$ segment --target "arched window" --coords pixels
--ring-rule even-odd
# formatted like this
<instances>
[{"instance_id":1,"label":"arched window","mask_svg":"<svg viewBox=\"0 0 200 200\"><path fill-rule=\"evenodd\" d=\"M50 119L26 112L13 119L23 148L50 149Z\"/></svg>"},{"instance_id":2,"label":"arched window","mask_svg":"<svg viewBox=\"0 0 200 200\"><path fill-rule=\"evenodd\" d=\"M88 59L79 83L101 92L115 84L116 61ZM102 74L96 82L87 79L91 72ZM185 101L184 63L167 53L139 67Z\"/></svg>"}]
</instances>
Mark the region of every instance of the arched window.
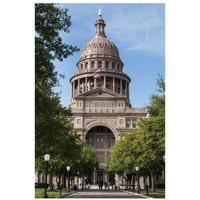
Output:
<instances>
[{"instance_id":1,"label":"arched window","mask_svg":"<svg viewBox=\"0 0 200 200\"><path fill-rule=\"evenodd\" d=\"M85 69L88 69L88 63L85 64Z\"/></svg>"},{"instance_id":2,"label":"arched window","mask_svg":"<svg viewBox=\"0 0 200 200\"><path fill-rule=\"evenodd\" d=\"M112 63L112 69L116 68L115 67L115 63Z\"/></svg>"},{"instance_id":3,"label":"arched window","mask_svg":"<svg viewBox=\"0 0 200 200\"><path fill-rule=\"evenodd\" d=\"M95 62L93 60L92 64L92 68L95 68Z\"/></svg>"},{"instance_id":4,"label":"arched window","mask_svg":"<svg viewBox=\"0 0 200 200\"><path fill-rule=\"evenodd\" d=\"M109 63L110 62L106 61L106 69L110 68L109 67Z\"/></svg>"},{"instance_id":5,"label":"arched window","mask_svg":"<svg viewBox=\"0 0 200 200\"><path fill-rule=\"evenodd\" d=\"M117 70L118 71L120 71L120 68L118 63Z\"/></svg>"},{"instance_id":6,"label":"arched window","mask_svg":"<svg viewBox=\"0 0 200 200\"><path fill-rule=\"evenodd\" d=\"M99 61L98 66L98 68L101 68L102 66L102 61Z\"/></svg>"},{"instance_id":7,"label":"arched window","mask_svg":"<svg viewBox=\"0 0 200 200\"><path fill-rule=\"evenodd\" d=\"M81 70L83 70L83 64L81 64Z\"/></svg>"}]
</instances>

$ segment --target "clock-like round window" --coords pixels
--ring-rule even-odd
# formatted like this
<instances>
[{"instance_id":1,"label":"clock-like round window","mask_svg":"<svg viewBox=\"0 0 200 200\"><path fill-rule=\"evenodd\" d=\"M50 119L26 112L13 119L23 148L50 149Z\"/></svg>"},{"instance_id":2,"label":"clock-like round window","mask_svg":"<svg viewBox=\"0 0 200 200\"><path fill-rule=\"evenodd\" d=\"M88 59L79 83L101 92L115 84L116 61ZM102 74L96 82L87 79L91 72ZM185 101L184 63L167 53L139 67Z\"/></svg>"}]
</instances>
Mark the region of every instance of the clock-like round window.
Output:
<instances>
[{"instance_id":1,"label":"clock-like round window","mask_svg":"<svg viewBox=\"0 0 200 200\"><path fill-rule=\"evenodd\" d=\"M100 90L98 93L98 95L102 95L103 94Z\"/></svg>"}]
</instances>

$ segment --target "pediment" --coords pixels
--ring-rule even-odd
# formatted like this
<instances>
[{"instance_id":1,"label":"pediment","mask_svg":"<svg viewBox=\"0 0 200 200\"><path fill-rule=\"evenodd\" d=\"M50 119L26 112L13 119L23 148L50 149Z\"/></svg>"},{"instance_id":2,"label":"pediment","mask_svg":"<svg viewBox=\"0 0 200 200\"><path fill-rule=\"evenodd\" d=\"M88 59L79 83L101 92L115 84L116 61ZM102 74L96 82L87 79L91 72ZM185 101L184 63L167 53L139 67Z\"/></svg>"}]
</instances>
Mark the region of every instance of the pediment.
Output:
<instances>
[{"instance_id":1,"label":"pediment","mask_svg":"<svg viewBox=\"0 0 200 200\"><path fill-rule=\"evenodd\" d=\"M101 98L105 97L112 98L110 97L117 98L126 98L125 96L120 94L116 92L114 92L108 89L100 87L98 87L98 88L90 90L90 91L84 93L77 96L78 97L103 97Z\"/></svg>"}]
</instances>

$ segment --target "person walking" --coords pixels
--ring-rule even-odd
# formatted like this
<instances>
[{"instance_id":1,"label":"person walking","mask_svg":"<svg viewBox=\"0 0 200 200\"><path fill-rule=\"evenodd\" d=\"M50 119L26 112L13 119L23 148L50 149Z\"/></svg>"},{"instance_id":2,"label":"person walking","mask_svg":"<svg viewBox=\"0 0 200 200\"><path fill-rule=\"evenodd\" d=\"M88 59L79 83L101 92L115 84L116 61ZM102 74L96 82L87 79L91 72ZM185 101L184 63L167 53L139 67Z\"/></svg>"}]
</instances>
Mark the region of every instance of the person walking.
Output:
<instances>
[{"instance_id":1,"label":"person walking","mask_svg":"<svg viewBox=\"0 0 200 200\"><path fill-rule=\"evenodd\" d=\"M86 182L84 180L84 191L86 188Z\"/></svg>"},{"instance_id":2,"label":"person walking","mask_svg":"<svg viewBox=\"0 0 200 200\"><path fill-rule=\"evenodd\" d=\"M103 181L100 181L101 185L101 191L103 187Z\"/></svg>"},{"instance_id":3,"label":"person walking","mask_svg":"<svg viewBox=\"0 0 200 200\"><path fill-rule=\"evenodd\" d=\"M105 181L105 191L107 188L107 181Z\"/></svg>"},{"instance_id":4,"label":"person walking","mask_svg":"<svg viewBox=\"0 0 200 200\"><path fill-rule=\"evenodd\" d=\"M101 188L101 181L99 181L98 185L99 187L99 191Z\"/></svg>"}]
</instances>

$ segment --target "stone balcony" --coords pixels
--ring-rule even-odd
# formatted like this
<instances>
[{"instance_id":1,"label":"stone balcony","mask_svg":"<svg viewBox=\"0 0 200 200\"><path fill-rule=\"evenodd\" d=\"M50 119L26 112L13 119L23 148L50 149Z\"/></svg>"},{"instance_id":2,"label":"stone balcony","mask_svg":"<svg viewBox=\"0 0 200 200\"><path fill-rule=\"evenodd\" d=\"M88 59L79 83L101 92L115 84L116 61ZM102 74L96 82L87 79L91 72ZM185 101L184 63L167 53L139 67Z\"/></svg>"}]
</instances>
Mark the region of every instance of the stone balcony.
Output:
<instances>
[{"instance_id":1,"label":"stone balcony","mask_svg":"<svg viewBox=\"0 0 200 200\"><path fill-rule=\"evenodd\" d=\"M83 109L79 108L72 108L72 112L75 113L97 113L95 114L102 113L139 113L146 114L146 112L145 108L87 108Z\"/></svg>"}]
</instances>

